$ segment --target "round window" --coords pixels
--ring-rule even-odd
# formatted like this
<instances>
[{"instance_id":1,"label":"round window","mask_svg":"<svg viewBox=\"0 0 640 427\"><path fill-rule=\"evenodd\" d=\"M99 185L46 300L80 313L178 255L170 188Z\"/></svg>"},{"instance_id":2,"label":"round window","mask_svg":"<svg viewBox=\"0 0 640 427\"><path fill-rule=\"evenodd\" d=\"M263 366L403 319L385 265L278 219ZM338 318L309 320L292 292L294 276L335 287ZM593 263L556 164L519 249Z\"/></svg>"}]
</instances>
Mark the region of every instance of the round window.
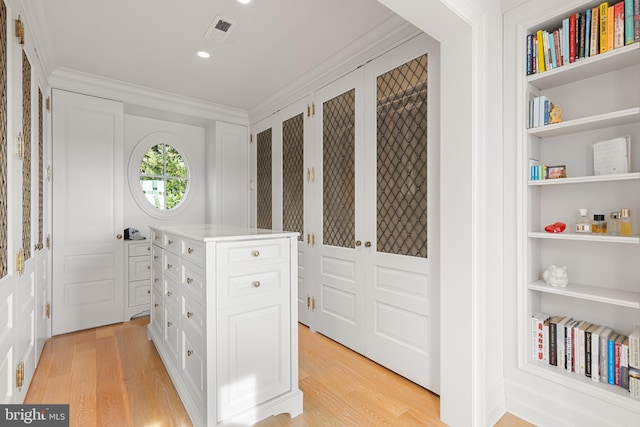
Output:
<instances>
[{"instance_id":1,"label":"round window","mask_svg":"<svg viewBox=\"0 0 640 427\"><path fill-rule=\"evenodd\" d=\"M188 184L187 169L183 157L177 149L168 144L157 144L148 149L143 158L140 164L140 169L139 182L146 200L154 207L161 210L170 210L175 208L180 205L186 193Z\"/></svg>"}]
</instances>

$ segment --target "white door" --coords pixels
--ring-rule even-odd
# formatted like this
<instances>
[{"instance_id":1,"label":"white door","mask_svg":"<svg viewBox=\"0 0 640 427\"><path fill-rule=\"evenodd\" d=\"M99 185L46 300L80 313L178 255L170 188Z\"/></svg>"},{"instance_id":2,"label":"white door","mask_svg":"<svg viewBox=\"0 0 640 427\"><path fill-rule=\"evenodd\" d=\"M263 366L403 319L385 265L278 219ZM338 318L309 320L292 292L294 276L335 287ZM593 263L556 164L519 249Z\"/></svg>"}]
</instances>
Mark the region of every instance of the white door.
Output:
<instances>
[{"instance_id":1,"label":"white door","mask_svg":"<svg viewBox=\"0 0 640 427\"><path fill-rule=\"evenodd\" d=\"M52 158L53 168L53 277L52 334L56 335L123 321L123 269L124 257L122 192L123 186L123 103L58 90L54 90L52 96L53 113L52 124L53 148Z\"/></svg>"},{"instance_id":2,"label":"white door","mask_svg":"<svg viewBox=\"0 0 640 427\"><path fill-rule=\"evenodd\" d=\"M366 249L365 290L366 356L433 391L439 392L439 286L438 263L439 241L439 129L438 122L439 52L437 43L425 36L420 36L367 64L366 69L366 177L366 238L372 245Z\"/></svg>"},{"instance_id":3,"label":"white door","mask_svg":"<svg viewBox=\"0 0 640 427\"><path fill-rule=\"evenodd\" d=\"M315 303L313 326L316 330L349 347L360 353L364 352L364 270L363 261L365 252L370 251L363 242L372 238L365 235L364 223L361 219L365 216L364 192L365 184L363 164L364 154L364 112L363 69L361 68L315 93L315 97L316 171L316 206L319 222L316 226L315 275L317 282L314 287Z\"/></svg>"}]
</instances>

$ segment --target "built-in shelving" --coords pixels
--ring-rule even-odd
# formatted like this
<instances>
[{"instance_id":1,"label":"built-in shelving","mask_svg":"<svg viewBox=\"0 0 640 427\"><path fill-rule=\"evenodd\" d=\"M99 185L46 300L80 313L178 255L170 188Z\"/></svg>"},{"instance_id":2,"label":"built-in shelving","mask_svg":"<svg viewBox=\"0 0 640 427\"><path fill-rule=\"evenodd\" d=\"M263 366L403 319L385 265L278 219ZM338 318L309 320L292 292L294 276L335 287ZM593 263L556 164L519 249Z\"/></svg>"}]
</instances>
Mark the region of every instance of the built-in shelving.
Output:
<instances>
[{"instance_id":1,"label":"built-in shelving","mask_svg":"<svg viewBox=\"0 0 640 427\"><path fill-rule=\"evenodd\" d=\"M528 285L529 290L565 296L614 305L632 308L636 309L640 309L640 293L606 288L594 286L582 285L569 283L566 287L556 287L548 285L543 280L538 280Z\"/></svg>"},{"instance_id":2,"label":"built-in shelving","mask_svg":"<svg viewBox=\"0 0 640 427\"><path fill-rule=\"evenodd\" d=\"M616 126L620 126L633 123L640 121L640 106L631 108L572 120L565 121L560 123L542 126L528 129L527 134L541 138L546 138L565 135Z\"/></svg>"},{"instance_id":3,"label":"built-in shelving","mask_svg":"<svg viewBox=\"0 0 640 427\"><path fill-rule=\"evenodd\" d=\"M609 243L640 244L640 236L620 236L610 235L567 233L568 232L556 233L550 233L543 231L528 232L528 237L532 238L541 239L569 240L578 241L585 241L605 243Z\"/></svg>"},{"instance_id":4,"label":"built-in shelving","mask_svg":"<svg viewBox=\"0 0 640 427\"><path fill-rule=\"evenodd\" d=\"M627 173L623 174L615 174L591 176L585 176L564 178L537 180L531 180L527 183L530 186L565 185L586 183L609 182L619 181L638 180L640 179L640 173Z\"/></svg>"}]
</instances>

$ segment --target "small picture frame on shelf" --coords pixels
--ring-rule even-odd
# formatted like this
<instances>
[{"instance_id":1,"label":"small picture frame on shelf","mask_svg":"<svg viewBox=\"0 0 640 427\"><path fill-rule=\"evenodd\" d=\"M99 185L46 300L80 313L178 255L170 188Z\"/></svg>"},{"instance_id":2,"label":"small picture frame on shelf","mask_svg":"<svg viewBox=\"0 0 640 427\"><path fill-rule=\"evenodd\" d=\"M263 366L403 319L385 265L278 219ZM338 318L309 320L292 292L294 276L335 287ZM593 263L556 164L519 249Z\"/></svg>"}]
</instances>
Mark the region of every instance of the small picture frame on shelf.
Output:
<instances>
[{"instance_id":1,"label":"small picture frame on shelf","mask_svg":"<svg viewBox=\"0 0 640 427\"><path fill-rule=\"evenodd\" d=\"M553 166L547 166L547 174L546 179L554 179L565 178L567 177L566 172L566 165L555 165Z\"/></svg>"}]
</instances>

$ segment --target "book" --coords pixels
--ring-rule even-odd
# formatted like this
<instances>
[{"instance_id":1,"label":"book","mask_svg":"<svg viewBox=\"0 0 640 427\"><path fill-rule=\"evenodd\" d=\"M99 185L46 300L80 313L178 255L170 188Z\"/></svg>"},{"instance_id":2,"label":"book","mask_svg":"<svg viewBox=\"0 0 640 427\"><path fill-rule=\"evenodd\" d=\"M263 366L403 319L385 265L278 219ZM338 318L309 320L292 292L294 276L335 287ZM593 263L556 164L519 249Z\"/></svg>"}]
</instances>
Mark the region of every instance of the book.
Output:
<instances>
[{"instance_id":1,"label":"book","mask_svg":"<svg viewBox=\"0 0 640 427\"><path fill-rule=\"evenodd\" d=\"M581 59L585 57L585 45L586 23L586 15L578 12L577 17L577 30L576 28L577 36L577 59Z\"/></svg>"},{"instance_id":2,"label":"book","mask_svg":"<svg viewBox=\"0 0 640 427\"><path fill-rule=\"evenodd\" d=\"M577 37L576 29L577 21L576 23L577 14L572 14L569 18L569 62L571 63L575 62L576 58L576 35Z\"/></svg>"},{"instance_id":3,"label":"book","mask_svg":"<svg viewBox=\"0 0 640 427\"><path fill-rule=\"evenodd\" d=\"M527 53L526 64L526 74L529 75L533 74L533 36L532 34L528 34L526 40L526 49Z\"/></svg>"},{"instance_id":4,"label":"book","mask_svg":"<svg viewBox=\"0 0 640 427\"><path fill-rule=\"evenodd\" d=\"M544 354L543 361L549 364L549 327L550 317L548 317L543 323L543 340Z\"/></svg>"},{"instance_id":5,"label":"book","mask_svg":"<svg viewBox=\"0 0 640 427\"><path fill-rule=\"evenodd\" d=\"M554 366L558 366L557 343L557 335L558 323L563 319L559 316L553 316L549 321L549 364Z\"/></svg>"},{"instance_id":6,"label":"book","mask_svg":"<svg viewBox=\"0 0 640 427\"><path fill-rule=\"evenodd\" d=\"M577 367L575 372L581 374L586 375L586 333L593 324L584 320L579 326L577 332L578 336L577 357ZM590 344L590 337L589 342Z\"/></svg>"},{"instance_id":7,"label":"book","mask_svg":"<svg viewBox=\"0 0 640 427\"><path fill-rule=\"evenodd\" d=\"M546 71L544 58L545 57L544 52L544 46L542 42L543 38L543 30L538 30L536 35L537 47L537 72L540 73Z\"/></svg>"},{"instance_id":8,"label":"book","mask_svg":"<svg viewBox=\"0 0 640 427\"><path fill-rule=\"evenodd\" d=\"M545 357L544 354L544 342L543 327L544 321L548 319L549 315L543 312L540 312L532 316L532 335L533 339L532 346L532 359L534 360L543 361Z\"/></svg>"},{"instance_id":9,"label":"book","mask_svg":"<svg viewBox=\"0 0 640 427\"><path fill-rule=\"evenodd\" d=\"M636 398L640 398L640 368L629 366L629 392L631 397Z\"/></svg>"},{"instance_id":10,"label":"book","mask_svg":"<svg viewBox=\"0 0 640 427\"><path fill-rule=\"evenodd\" d=\"M629 390L629 340L628 336L625 336L621 344L620 361L620 386L624 389Z\"/></svg>"},{"instance_id":11,"label":"book","mask_svg":"<svg viewBox=\"0 0 640 427\"><path fill-rule=\"evenodd\" d=\"M585 44L584 53L585 58L590 56L591 31L591 21L592 9L588 8L585 12L585 35L584 40Z\"/></svg>"},{"instance_id":12,"label":"book","mask_svg":"<svg viewBox=\"0 0 640 427\"><path fill-rule=\"evenodd\" d=\"M560 31L556 29L553 33L555 56L557 60L557 66L559 67L563 65L561 49L561 38Z\"/></svg>"},{"instance_id":13,"label":"book","mask_svg":"<svg viewBox=\"0 0 640 427\"><path fill-rule=\"evenodd\" d=\"M596 324L592 324L592 325L588 327L585 331L585 351L584 349L585 355L585 376L591 378L592 374L592 333L600 326Z\"/></svg>"},{"instance_id":14,"label":"book","mask_svg":"<svg viewBox=\"0 0 640 427\"><path fill-rule=\"evenodd\" d=\"M640 369L640 326L636 326L633 330L629 335L629 366L631 367Z\"/></svg>"},{"instance_id":15,"label":"book","mask_svg":"<svg viewBox=\"0 0 640 427\"><path fill-rule=\"evenodd\" d=\"M556 47L555 36L553 32L548 34L549 44L550 56L550 60L551 68L556 68L558 67L558 63L556 55L556 52L555 45Z\"/></svg>"},{"instance_id":16,"label":"book","mask_svg":"<svg viewBox=\"0 0 640 427\"><path fill-rule=\"evenodd\" d=\"M634 0L634 41L636 42L640 41L640 0Z\"/></svg>"},{"instance_id":17,"label":"book","mask_svg":"<svg viewBox=\"0 0 640 427\"><path fill-rule=\"evenodd\" d=\"M607 28L608 2L604 2L599 5L599 18L600 16L599 33L600 37L599 42L600 49L599 52L602 53L606 52L608 44L607 39Z\"/></svg>"},{"instance_id":18,"label":"book","mask_svg":"<svg viewBox=\"0 0 640 427\"><path fill-rule=\"evenodd\" d=\"M562 49L563 63L566 64L570 63L569 58L569 17L563 19L561 28L562 32Z\"/></svg>"},{"instance_id":19,"label":"book","mask_svg":"<svg viewBox=\"0 0 640 427\"><path fill-rule=\"evenodd\" d=\"M595 7L591 9L591 30L590 35L591 33L590 48L590 56L596 56L599 52L599 27L600 23L599 16L599 7Z\"/></svg>"},{"instance_id":20,"label":"book","mask_svg":"<svg viewBox=\"0 0 640 427\"><path fill-rule=\"evenodd\" d=\"M613 24L614 28L613 31L614 36L613 47L615 49L625 46L625 6L624 1L620 1L614 5L614 17Z\"/></svg>"},{"instance_id":21,"label":"book","mask_svg":"<svg viewBox=\"0 0 640 427\"><path fill-rule=\"evenodd\" d=\"M632 44L634 41L634 0L624 0L624 45Z\"/></svg>"},{"instance_id":22,"label":"book","mask_svg":"<svg viewBox=\"0 0 640 427\"><path fill-rule=\"evenodd\" d=\"M606 327L600 334L599 342L600 348L599 358L599 362L600 382L604 383L608 383L608 341L610 336L613 332L612 328Z\"/></svg>"},{"instance_id":23,"label":"book","mask_svg":"<svg viewBox=\"0 0 640 427\"><path fill-rule=\"evenodd\" d=\"M567 362L566 355L567 357L566 344L566 335L567 325L572 319L569 317L564 317L557 325L557 332L556 330L557 338L557 354L558 364L557 366L563 369L566 369Z\"/></svg>"},{"instance_id":24,"label":"book","mask_svg":"<svg viewBox=\"0 0 640 427\"><path fill-rule=\"evenodd\" d=\"M607 383L615 386L615 343L619 336L619 334L612 332L607 341L607 360L606 364L607 376Z\"/></svg>"},{"instance_id":25,"label":"book","mask_svg":"<svg viewBox=\"0 0 640 427\"><path fill-rule=\"evenodd\" d=\"M608 9L607 16L607 51L610 51L614 49L614 43L615 35L614 31L615 15L615 10L614 5L610 5Z\"/></svg>"},{"instance_id":26,"label":"book","mask_svg":"<svg viewBox=\"0 0 640 427\"><path fill-rule=\"evenodd\" d=\"M600 336L601 332L605 329L605 325L601 325L593 331L591 337L592 341L591 360L591 377L592 381L599 382L600 380L600 369L599 365L600 345Z\"/></svg>"},{"instance_id":27,"label":"book","mask_svg":"<svg viewBox=\"0 0 640 427\"><path fill-rule=\"evenodd\" d=\"M627 338L623 334L619 334L615 341L614 366L614 384L620 387L621 383L621 369L622 347L622 342Z\"/></svg>"}]
</instances>

